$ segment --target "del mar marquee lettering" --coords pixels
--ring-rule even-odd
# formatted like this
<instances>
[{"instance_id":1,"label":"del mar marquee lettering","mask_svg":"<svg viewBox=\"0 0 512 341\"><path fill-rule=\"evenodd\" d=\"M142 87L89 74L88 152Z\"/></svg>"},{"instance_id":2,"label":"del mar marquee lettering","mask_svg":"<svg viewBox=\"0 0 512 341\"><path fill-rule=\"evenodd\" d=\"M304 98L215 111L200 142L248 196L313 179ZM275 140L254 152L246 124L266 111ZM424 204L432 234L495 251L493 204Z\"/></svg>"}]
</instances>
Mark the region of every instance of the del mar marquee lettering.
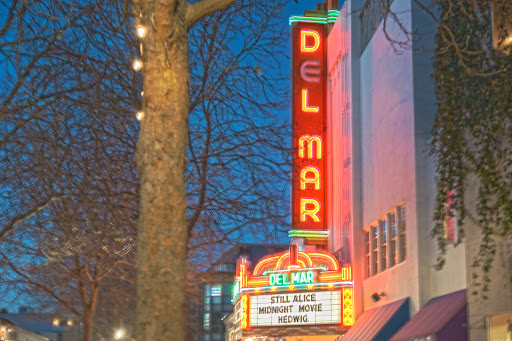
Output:
<instances>
[{"instance_id":1,"label":"del mar marquee lettering","mask_svg":"<svg viewBox=\"0 0 512 341\"><path fill-rule=\"evenodd\" d=\"M311 283L315 282L316 273L313 271L303 271L301 272L277 273L269 275L269 282L270 286L275 285L300 284Z\"/></svg>"},{"instance_id":2,"label":"del mar marquee lettering","mask_svg":"<svg viewBox=\"0 0 512 341\"><path fill-rule=\"evenodd\" d=\"M340 324L342 315L341 310L341 296L340 291L318 291L320 292L271 295L266 295L252 296L249 303L250 309L250 324L261 326L273 326L303 324L303 325L314 324Z\"/></svg>"},{"instance_id":3,"label":"del mar marquee lettering","mask_svg":"<svg viewBox=\"0 0 512 341\"><path fill-rule=\"evenodd\" d=\"M326 123L325 76L326 72L325 41L325 25L321 23L313 23L297 22L292 25L293 49L293 152L292 207L293 232L303 231L310 232L326 230L326 153Z\"/></svg>"}]
</instances>

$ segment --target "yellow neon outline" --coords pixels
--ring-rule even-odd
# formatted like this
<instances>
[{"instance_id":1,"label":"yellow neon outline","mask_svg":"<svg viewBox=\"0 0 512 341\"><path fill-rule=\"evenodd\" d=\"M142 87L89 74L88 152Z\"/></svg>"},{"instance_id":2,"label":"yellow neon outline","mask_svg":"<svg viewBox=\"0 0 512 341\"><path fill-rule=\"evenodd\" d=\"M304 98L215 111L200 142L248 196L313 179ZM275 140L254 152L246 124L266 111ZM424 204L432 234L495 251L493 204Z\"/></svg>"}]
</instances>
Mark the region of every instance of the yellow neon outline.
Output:
<instances>
[{"instance_id":1,"label":"yellow neon outline","mask_svg":"<svg viewBox=\"0 0 512 341\"><path fill-rule=\"evenodd\" d=\"M317 167L310 166L306 166L301 170L300 175L300 186L301 190L305 190L307 184L312 184L315 186L314 190L320 190L320 172ZM314 174L314 178L307 178L306 175L308 172L312 172Z\"/></svg>"},{"instance_id":2,"label":"yellow neon outline","mask_svg":"<svg viewBox=\"0 0 512 341\"><path fill-rule=\"evenodd\" d=\"M312 218L314 222L320 222L321 220L317 213L321 210L321 205L320 201L314 198L301 198L300 201L300 219L301 223L306 221L306 216L308 216ZM306 210L306 205L309 204L317 204L313 210Z\"/></svg>"},{"instance_id":3,"label":"yellow neon outline","mask_svg":"<svg viewBox=\"0 0 512 341\"><path fill-rule=\"evenodd\" d=\"M332 255L321 253L310 253L310 255L314 258L326 259L325 258L329 259L333 267L333 269L331 270L338 271L339 271L339 264L336 258L335 259Z\"/></svg>"},{"instance_id":4,"label":"yellow neon outline","mask_svg":"<svg viewBox=\"0 0 512 341\"><path fill-rule=\"evenodd\" d=\"M342 295L342 309L343 313L342 317L343 325L348 326L352 326L354 323L354 311L353 292L353 288L343 288Z\"/></svg>"},{"instance_id":5,"label":"yellow neon outline","mask_svg":"<svg viewBox=\"0 0 512 341\"><path fill-rule=\"evenodd\" d=\"M279 270L283 268L284 268L284 264L281 263L284 263L285 259L290 257L289 253L286 253L282 255L276 263L275 270Z\"/></svg>"},{"instance_id":6,"label":"yellow neon outline","mask_svg":"<svg viewBox=\"0 0 512 341\"><path fill-rule=\"evenodd\" d=\"M307 267L313 267L313 263L311 258L307 253L299 251L298 254L299 258L301 255L306 259L307 263Z\"/></svg>"},{"instance_id":7,"label":"yellow neon outline","mask_svg":"<svg viewBox=\"0 0 512 341\"><path fill-rule=\"evenodd\" d=\"M311 53L317 51L320 45L320 36L318 32L311 30L301 30L300 35L300 41L301 39L300 48L301 52ZM315 41L315 44L311 47L306 46L306 37L308 36L313 37Z\"/></svg>"},{"instance_id":8,"label":"yellow neon outline","mask_svg":"<svg viewBox=\"0 0 512 341\"><path fill-rule=\"evenodd\" d=\"M298 150L300 159L305 157L304 148L305 150L305 144L308 143L307 153L307 157L310 159L314 158L313 157L313 144L316 143L317 145L316 158L321 160L322 156L322 139L320 136L314 135L313 136L307 135L302 135L299 139L298 141L299 151Z\"/></svg>"},{"instance_id":9,"label":"yellow neon outline","mask_svg":"<svg viewBox=\"0 0 512 341\"><path fill-rule=\"evenodd\" d=\"M280 255L275 255L277 256L273 256L266 258L262 259L255 267L255 268L253 272L253 276L259 276L263 266L267 265L267 264L272 262L280 257Z\"/></svg>"},{"instance_id":10,"label":"yellow neon outline","mask_svg":"<svg viewBox=\"0 0 512 341\"><path fill-rule=\"evenodd\" d=\"M307 103L307 99L308 91L307 89L302 89L302 111L308 113L318 113L319 111L319 107L315 106L316 107L309 107Z\"/></svg>"}]
</instances>

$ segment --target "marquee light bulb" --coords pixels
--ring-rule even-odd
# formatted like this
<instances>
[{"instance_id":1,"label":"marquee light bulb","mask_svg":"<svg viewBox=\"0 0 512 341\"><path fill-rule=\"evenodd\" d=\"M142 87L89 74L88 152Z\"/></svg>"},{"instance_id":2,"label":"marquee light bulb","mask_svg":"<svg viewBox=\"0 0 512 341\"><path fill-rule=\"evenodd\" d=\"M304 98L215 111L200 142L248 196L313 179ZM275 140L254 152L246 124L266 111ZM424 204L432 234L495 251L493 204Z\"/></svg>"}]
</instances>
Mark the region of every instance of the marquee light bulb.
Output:
<instances>
[{"instance_id":1,"label":"marquee light bulb","mask_svg":"<svg viewBox=\"0 0 512 341\"><path fill-rule=\"evenodd\" d=\"M135 59L132 65L133 69L136 71L138 71L142 69L143 65L142 61L138 59Z\"/></svg>"},{"instance_id":2,"label":"marquee light bulb","mask_svg":"<svg viewBox=\"0 0 512 341\"><path fill-rule=\"evenodd\" d=\"M147 29L142 25L137 25L136 30L137 35L140 39L144 38L147 34Z\"/></svg>"},{"instance_id":3,"label":"marquee light bulb","mask_svg":"<svg viewBox=\"0 0 512 341\"><path fill-rule=\"evenodd\" d=\"M143 119L144 115L143 111L138 111L140 112L137 112L136 116L137 120L141 121Z\"/></svg>"}]
</instances>

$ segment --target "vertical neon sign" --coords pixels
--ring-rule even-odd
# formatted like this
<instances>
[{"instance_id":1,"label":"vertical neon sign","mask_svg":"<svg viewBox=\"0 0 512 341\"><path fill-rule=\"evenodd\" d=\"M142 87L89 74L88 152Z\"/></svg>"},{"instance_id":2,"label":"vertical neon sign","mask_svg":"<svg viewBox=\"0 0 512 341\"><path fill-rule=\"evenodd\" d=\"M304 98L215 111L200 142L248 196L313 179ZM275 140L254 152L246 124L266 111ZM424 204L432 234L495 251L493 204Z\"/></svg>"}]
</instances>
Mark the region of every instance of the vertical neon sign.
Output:
<instances>
[{"instance_id":1,"label":"vertical neon sign","mask_svg":"<svg viewBox=\"0 0 512 341\"><path fill-rule=\"evenodd\" d=\"M326 49L325 45L326 25L322 23L297 22L292 25L293 53L292 71L293 77L293 155L292 190L292 220L294 233L303 232L313 236L317 236L316 232L327 230L326 221L326 154L326 102L325 97L326 69ZM310 237L305 243L313 243Z\"/></svg>"}]
</instances>

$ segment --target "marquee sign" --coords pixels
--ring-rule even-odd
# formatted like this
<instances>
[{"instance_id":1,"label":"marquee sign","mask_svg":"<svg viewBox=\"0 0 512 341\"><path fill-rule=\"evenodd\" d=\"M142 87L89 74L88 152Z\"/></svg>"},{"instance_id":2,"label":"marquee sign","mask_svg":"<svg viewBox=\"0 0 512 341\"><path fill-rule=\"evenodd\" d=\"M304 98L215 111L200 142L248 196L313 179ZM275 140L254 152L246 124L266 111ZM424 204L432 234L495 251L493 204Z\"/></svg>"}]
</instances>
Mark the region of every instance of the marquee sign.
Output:
<instances>
[{"instance_id":1,"label":"marquee sign","mask_svg":"<svg viewBox=\"0 0 512 341\"><path fill-rule=\"evenodd\" d=\"M285 326L293 324L299 324L303 325L314 324L341 324L341 295L340 291L317 291L312 293L293 293L273 295L261 295L251 296L249 301L250 311L250 325L255 326Z\"/></svg>"},{"instance_id":2,"label":"marquee sign","mask_svg":"<svg viewBox=\"0 0 512 341\"><path fill-rule=\"evenodd\" d=\"M292 197L292 220L293 228L289 236L306 237L306 242L311 244L324 243L327 236L326 218L327 214L326 189L326 94L326 27L325 23L309 22L295 22L292 27L293 51L292 64L293 86L293 123L293 146Z\"/></svg>"},{"instance_id":3,"label":"marquee sign","mask_svg":"<svg viewBox=\"0 0 512 341\"><path fill-rule=\"evenodd\" d=\"M337 325L341 327L350 326L354 323L353 298L353 283L351 270L349 266L341 267L336 258L326 252L299 252L297 246L291 245L290 251L266 257L255 265L252 274L249 270L249 265L245 257L238 260L233 299L240 315L240 324L242 329L246 330L256 327L266 327L304 325Z\"/></svg>"}]
</instances>

